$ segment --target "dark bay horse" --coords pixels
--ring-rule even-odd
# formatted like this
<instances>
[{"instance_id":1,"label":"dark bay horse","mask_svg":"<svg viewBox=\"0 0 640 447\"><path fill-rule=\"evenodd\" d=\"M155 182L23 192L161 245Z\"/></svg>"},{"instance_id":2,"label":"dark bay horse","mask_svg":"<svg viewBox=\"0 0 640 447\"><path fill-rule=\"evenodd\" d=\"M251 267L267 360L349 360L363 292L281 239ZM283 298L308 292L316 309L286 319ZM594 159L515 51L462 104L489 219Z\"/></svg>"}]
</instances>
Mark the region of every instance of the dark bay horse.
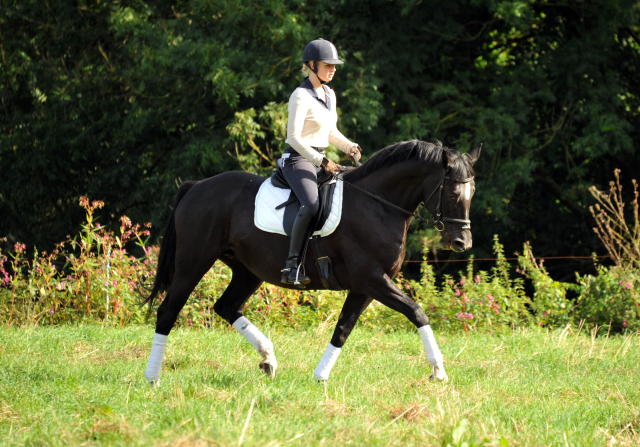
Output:
<instances>
[{"instance_id":1,"label":"dark bay horse","mask_svg":"<svg viewBox=\"0 0 640 447\"><path fill-rule=\"evenodd\" d=\"M154 286L146 301L152 304L154 298L163 291L168 292L158 310L155 335L145 376L152 385L158 384L167 337L189 295L218 258L232 269L232 280L214 306L214 311L248 339L262 356L260 367L267 375L275 376L277 365L272 343L242 315L242 309L249 298L264 281L282 287L294 287L280 284L280 268L288 254L288 237L262 231L254 225L255 198L261 184L268 179L244 172L228 172L197 182L187 182L179 188L174 209L163 237ZM327 254L332 260L337 280L348 293L330 343L314 373L317 380L326 380L346 340L362 312L375 300L403 314L417 327L429 360L434 368L432 379L447 380L442 358L426 315L418 304L403 293L392 281L400 269L404 258L407 232L414 218L345 184L341 222L335 232L323 239ZM475 189L473 165L480 155L481 144L466 154L435 144L418 141L396 143L381 150L362 165L343 174L343 180L413 213L422 202L434 216L441 215L436 225L442 234L441 243L446 247L460 252L472 246L469 216L470 203ZM306 289L314 290L323 288L315 268L313 256L307 256L305 267L311 280Z\"/></svg>"}]
</instances>

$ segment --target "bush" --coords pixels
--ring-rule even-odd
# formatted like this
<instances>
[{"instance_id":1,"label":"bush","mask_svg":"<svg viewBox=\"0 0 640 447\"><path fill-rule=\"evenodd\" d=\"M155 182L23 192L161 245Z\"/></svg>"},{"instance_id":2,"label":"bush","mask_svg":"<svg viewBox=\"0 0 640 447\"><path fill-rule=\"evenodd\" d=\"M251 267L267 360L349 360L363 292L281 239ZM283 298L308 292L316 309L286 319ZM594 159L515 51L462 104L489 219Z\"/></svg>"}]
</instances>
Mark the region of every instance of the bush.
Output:
<instances>
[{"instance_id":1,"label":"bush","mask_svg":"<svg viewBox=\"0 0 640 447\"><path fill-rule=\"evenodd\" d=\"M638 218L638 186L636 181L632 179L633 189L633 199L631 203L631 210L625 210L625 204L622 197L622 186L620 182L620 170L614 170L615 180L610 182L609 194L599 191L594 185L589 190L599 203L589 208L597 224L593 229L603 243L615 265L610 267L596 265L598 276L587 275L577 277L579 288L577 315L591 326L599 326L610 325L611 331L640 330L640 309L638 291L640 284L640 222Z\"/></svg>"},{"instance_id":2,"label":"bush","mask_svg":"<svg viewBox=\"0 0 640 447\"><path fill-rule=\"evenodd\" d=\"M534 256L529 242L524 244L523 255L518 256L519 272L531 279L534 289L533 299L531 303L531 308L535 322L542 327L556 328L565 326L573 321L573 312L574 306L572 302L567 299L567 291L576 289L575 285L560 282L552 279L544 267L544 259L537 262Z\"/></svg>"},{"instance_id":3,"label":"bush","mask_svg":"<svg viewBox=\"0 0 640 447\"><path fill-rule=\"evenodd\" d=\"M395 283L425 310L436 330L463 331L485 330L496 331L534 324L555 329L582 320L591 326L610 325L612 331L640 330L640 309L637 291L640 287L640 275L634 263L640 259L633 251L624 251L617 232L603 233L608 228L621 228L621 223L599 215L599 231L610 238L609 247L618 247L614 258L618 263L612 268L598 266L598 276L577 276L578 284L561 283L552 279L544 267L544 263L535 259L530 244L526 242L522 255L518 256L518 272L531 279L534 289L533 300L526 296L522 278L511 279L509 265L498 237L494 236L495 265L490 272L473 270L473 256L457 278L446 274L440 285L436 285L435 273L427 261L428 249L425 244L420 281L408 280L399 275ZM86 211L86 220L77 236L57 245L52 253L39 253L35 248L32 260L26 258L25 245L18 243L8 257L0 252L0 325L48 325L96 322L107 325L144 324L149 310L140 304L147 291L144 285L154 278L159 247L148 245L150 223L140 227L123 215L118 232L109 231L97 222L95 212L104 204L81 197L80 204ZM329 323L336 318L342 307L346 292L290 290L264 283L248 301L245 315L257 323L271 327L307 328ZM214 314L213 303L226 289L231 277L230 269L218 261L200 282L178 318L177 325L201 328L229 328L228 323ZM374 301L360 319L360 323L388 331L414 329L404 316ZM574 303L566 297L569 290L578 292L578 298ZM638 228L637 208L634 204L636 220L634 228ZM129 254L136 250L142 255L138 258ZM163 299L163 294L154 304L159 305ZM633 238L639 233L629 232Z\"/></svg>"},{"instance_id":4,"label":"bush","mask_svg":"<svg viewBox=\"0 0 640 447\"><path fill-rule=\"evenodd\" d=\"M530 299L525 295L522 279L511 279L509 273L510 267L504 255L504 249L496 235L494 239L494 253L497 259L496 265L490 273L483 271L473 272L473 256L469 261L466 272L460 274L459 279L455 280L446 274L440 288L435 285L435 276L431 267L426 261L426 250L423 258L422 271L422 278L420 282L410 281L409 286L413 296L422 306L438 328L442 327L452 330L473 330L481 328L490 328L495 330L529 324L530 315L527 309Z\"/></svg>"}]
</instances>

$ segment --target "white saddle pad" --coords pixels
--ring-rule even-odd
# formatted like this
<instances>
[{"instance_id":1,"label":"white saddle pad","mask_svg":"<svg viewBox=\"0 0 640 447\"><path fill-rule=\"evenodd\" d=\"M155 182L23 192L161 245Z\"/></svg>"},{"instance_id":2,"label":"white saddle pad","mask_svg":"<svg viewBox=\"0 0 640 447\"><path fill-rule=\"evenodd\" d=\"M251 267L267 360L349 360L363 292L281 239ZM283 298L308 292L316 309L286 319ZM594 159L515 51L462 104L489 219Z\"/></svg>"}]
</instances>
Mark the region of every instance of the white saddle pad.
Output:
<instances>
[{"instance_id":1,"label":"white saddle pad","mask_svg":"<svg viewBox=\"0 0 640 447\"><path fill-rule=\"evenodd\" d=\"M255 210L254 221L256 226L263 231L285 235L283 222L285 207L278 210L274 209L279 205L288 200L291 190L275 187L268 178L267 180L262 183L255 200ZM314 232L314 235L327 236L333 233L340 222L342 210L343 188L343 182L339 181L335 187L330 214L320 231Z\"/></svg>"}]
</instances>

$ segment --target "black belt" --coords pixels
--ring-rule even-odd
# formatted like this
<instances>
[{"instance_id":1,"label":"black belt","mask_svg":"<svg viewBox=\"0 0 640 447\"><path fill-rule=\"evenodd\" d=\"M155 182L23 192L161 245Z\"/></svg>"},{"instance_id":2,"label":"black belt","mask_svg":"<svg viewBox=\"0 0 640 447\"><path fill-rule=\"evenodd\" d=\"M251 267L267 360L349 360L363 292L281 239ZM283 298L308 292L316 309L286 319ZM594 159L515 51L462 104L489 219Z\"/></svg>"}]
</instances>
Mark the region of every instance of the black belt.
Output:
<instances>
[{"instance_id":1,"label":"black belt","mask_svg":"<svg viewBox=\"0 0 640 447\"><path fill-rule=\"evenodd\" d=\"M283 151L286 153L293 153L298 155L302 155L290 146L286 146L288 147ZM326 148L313 147L311 148L315 150L318 152L323 155L325 154Z\"/></svg>"}]
</instances>

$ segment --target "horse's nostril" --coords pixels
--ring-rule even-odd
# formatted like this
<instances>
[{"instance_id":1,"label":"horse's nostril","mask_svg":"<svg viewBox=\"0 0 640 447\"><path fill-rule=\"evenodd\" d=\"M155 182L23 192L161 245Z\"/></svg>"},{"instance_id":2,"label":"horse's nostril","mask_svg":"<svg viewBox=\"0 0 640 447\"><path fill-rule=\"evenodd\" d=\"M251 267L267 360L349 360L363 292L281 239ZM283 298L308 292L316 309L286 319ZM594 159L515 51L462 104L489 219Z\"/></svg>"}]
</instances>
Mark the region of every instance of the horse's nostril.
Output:
<instances>
[{"instance_id":1,"label":"horse's nostril","mask_svg":"<svg viewBox=\"0 0 640 447\"><path fill-rule=\"evenodd\" d=\"M453 242L454 250L460 252L465 250L466 249L465 244L463 241L458 240Z\"/></svg>"}]
</instances>

